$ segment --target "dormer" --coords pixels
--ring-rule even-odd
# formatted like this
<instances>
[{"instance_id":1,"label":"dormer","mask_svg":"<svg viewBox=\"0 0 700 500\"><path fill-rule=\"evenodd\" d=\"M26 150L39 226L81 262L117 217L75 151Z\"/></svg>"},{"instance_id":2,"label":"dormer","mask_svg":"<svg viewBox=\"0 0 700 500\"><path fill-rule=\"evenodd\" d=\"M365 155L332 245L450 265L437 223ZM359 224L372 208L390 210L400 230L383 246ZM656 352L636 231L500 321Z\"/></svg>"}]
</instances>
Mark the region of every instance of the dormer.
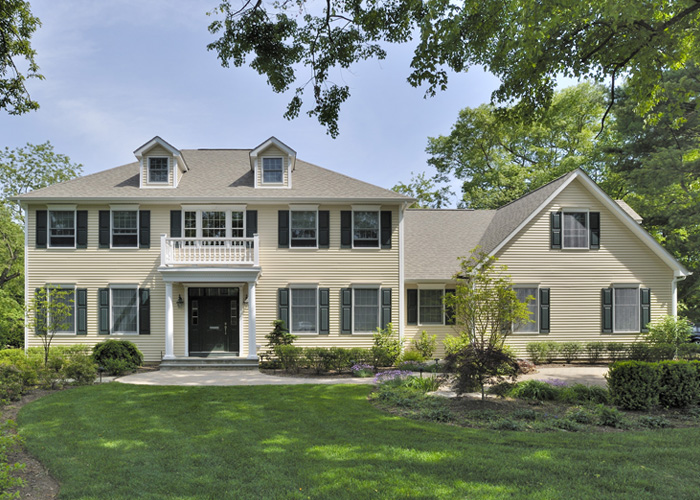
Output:
<instances>
[{"instance_id":1,"label":"dormer","mask_svg":"<svg viewBox=\"0 0 700 500\"><path fill-rule=\"evenodd\" d=\"M254 172L255 188L292 188L292 174L295 168L296 156L296 152L288 146L274 137L270 138L255 148L250 153L250 158L251 170Z\"/></svg>"},{"instance_id":2,"label":"dormer","mask_svg":"<svg viewBox=\"0 0 700 500\"><path fill-rule=\"evenodd\" d=\"M140 188L176 188L184 173L189 170L179 150L174 147L160 137L157 136L133 152L140 163Z\"/></svg>"}]
</instances>

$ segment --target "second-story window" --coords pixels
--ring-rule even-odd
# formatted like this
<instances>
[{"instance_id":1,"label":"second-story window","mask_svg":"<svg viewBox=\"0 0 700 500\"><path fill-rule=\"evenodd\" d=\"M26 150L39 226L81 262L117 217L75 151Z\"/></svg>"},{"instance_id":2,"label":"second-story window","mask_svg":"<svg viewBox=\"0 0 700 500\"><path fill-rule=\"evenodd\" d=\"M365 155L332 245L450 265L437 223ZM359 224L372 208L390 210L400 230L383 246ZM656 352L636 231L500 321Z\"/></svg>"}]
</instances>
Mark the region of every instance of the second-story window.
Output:
<instances>
[{"instance_id":1,"label":"second-story window","mask_svg":"<svg viewBox=\"0 0 700 500\"><path fill-rule=\"evenodd\" d=\"M245 237L245 212L233 210L190 210L183 213L184 227L184 237L190 239L208 239L200 243L207 245L220 245L224 243L223 239L230 238L241 238ZM186 242L187 246L194 242Z\"/></svg>"},{"instance_id":2,"label":"second-story window","mask_svg":"<svg viewBox=\"0 0 700 500\"><path fill-rule=\"evenodd\" d=\"M281 184L284 182L283 171L283 158L263 158L262 169L262 182L265 184Z\"/></svg>"},{"instance_id":3,"label":"second-story window","mask_svg":"<svg viewBox=\"0 0 700 500\"><path fill-rule=\"evenodd\" d=\"M51 210L49 213L49 247L75 247L75 211L57 211Z\"/></svg>"},{"instance_id":4,"label":"second-story window","mask_svg":"<svg viewBox=\"0 0 700 500\"><path fill-rule=\"evenodd\" d=\"M290 247L317 247L317 211L304 211L292 210L290 213L290 234L291 238Z\"/></svg>"},{"instance_id":5,"label":"second-story window","mask_svg":"<svg viewBox=\"0 0 700 500\"><path fill-rule=\"evenodd\" d=\"M133 248L138 246L138 211L132 210L127 211L112 211L112 247L129 247Z\"/></svg>"},{"instance_id":6,"label":"second-story window","mask_svg":"<svg viewBox=\"0 0 700 500\"><path fill-rule=\"evenodd\" d=\"M360 247L367 247L374 248L379 247L379 233L380 227L378 211L353 211L353 246L357 248Z\"/></svg>"},{"instance_id":7,"label":"second-story window","mask_svg":"<svg viewBox=\"0 0 700 500\"><path fill-rule=\"evenodd\" d=\"M588 248L588 212L563 212L563 248Z\"/></svg>"},{"instance_id":8,"label":"second-story window","mask_svg":"<svg viewBox=\"0 0 700 500\"><path fill-rule=\"evenodd\" d=\"M169 183L169 172L168 157L153 157L148 159L148 183Z\"/></svg>"},{"instance_id":9,"label":"second-story window","mask_svg":"<svg viewBox=\"0 0 700 500\"><path fill-rule=\"evenodd\" d=\"M240 211L232 211L231 214L231 238L243 238L245 233L244 232L244 212Z\"/></svg>"}]
</instances>

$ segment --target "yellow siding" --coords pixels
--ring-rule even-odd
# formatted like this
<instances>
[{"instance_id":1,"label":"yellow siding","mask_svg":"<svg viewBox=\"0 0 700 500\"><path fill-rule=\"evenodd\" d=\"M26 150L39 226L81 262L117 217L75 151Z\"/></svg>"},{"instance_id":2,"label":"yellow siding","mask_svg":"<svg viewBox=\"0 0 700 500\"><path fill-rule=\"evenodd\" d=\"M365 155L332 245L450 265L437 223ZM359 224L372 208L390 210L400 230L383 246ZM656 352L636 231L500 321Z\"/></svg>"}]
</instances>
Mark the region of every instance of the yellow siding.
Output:
<instances>
[{"instance_id":1,"label":"yellow siding","mask_svg":"<svg viewBox=\"0 0 700 500\"><path fill-rule=\"evenodd\" d=\"M141 174L141 186L147 186L164 187L164 184L148 184L148 157L167 157L169 165L169 174L168 185L173 187L173 178L175 167L172 155L166 149L159 145L156 145L148 151L146 155L143 156L143 162Z\"/></svg>"}]
</instances>

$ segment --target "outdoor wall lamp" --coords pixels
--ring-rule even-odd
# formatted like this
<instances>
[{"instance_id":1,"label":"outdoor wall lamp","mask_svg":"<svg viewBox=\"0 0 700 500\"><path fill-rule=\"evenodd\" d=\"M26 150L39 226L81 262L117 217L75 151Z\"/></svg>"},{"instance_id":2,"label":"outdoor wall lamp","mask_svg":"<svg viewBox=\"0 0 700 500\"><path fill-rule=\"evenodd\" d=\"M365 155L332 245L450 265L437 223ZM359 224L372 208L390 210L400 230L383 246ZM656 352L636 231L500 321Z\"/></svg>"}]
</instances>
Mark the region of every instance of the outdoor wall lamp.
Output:
<instances>
[{"instance_id":1,"label":"outdoor wall lamp","mask_svg":"<svg viewBox=\"0 0 700 500\"><path fill-rule=\"evenodd\" d=\"M179 293L177 303L178 308L182 308L184 304L184 301L181 295Z\"/></svg>"}]
</instances>

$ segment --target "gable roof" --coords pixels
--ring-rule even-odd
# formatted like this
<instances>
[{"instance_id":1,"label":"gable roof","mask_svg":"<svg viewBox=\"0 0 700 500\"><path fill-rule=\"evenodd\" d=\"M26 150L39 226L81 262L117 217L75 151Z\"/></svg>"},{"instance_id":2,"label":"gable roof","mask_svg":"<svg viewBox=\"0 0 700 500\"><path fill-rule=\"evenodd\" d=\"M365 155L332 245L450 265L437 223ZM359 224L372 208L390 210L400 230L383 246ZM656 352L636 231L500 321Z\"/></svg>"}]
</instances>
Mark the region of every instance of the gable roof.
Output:
<instances>
[{"instance_id":1,"label":"gable roof","mask_svg":"<svg viewBox=\"0 0 700 500\"><path fill-rule=\"evenodd\" d=\"M295 171L296 155L296 151L275 137L273 136L251 150L249 154L250 158L250 168L254 170L254 164L259 154L263 152L271 146L274 146L288 155L291 161L291 169Z\"/></svg>"},{"instance_id":2,"label":"gable roof","mask_svg":"<svg viewBox=\"0 0 700 500\"><path fill-rule=\"evenodd\" d=\"M249 155L251 150L200 149L179 151L190 169L184 174L175 189L139 189L139 163L136 162L82 177L34 191L17 197L20 202L76 202L153 202L157 203L204 202L208 203L263 202L283 202L388 203L400 203L413 201L410 197L298 160L296 165L295 180L293 188L282 190L254 189L254 174L250 169Z\"/></svg>"},{"instance_id":3,"label":"gable roof","mask_svg":"<svg viewBox=\"0 0 700 500\"><path fill-rule=\"evenodd\" d=\"M477 210L468 216L459 210L444 210L441 217L417 214L422 210L406 210L406 257L405 278L412 281L431 280L450 280L457 269L456 256L465 256L478 244L485 253L494 255L510 241L560 193L575 179L579 179L585 188L672 269L676 277L687 276L692 274L667 251L623 208L611 198L580 168L568 173L496 210ZM478 241L466 234L448 234L440 236L440 232L453 233L472 233L479 236ZM447 244L464 245L456 249L444 247L440 238ZM421 227L426 224L433 227L427 229ZM428 268L435 272L429 273ZM432 244L426 245L427 240Z\"/></svg>"}]
</instances>

